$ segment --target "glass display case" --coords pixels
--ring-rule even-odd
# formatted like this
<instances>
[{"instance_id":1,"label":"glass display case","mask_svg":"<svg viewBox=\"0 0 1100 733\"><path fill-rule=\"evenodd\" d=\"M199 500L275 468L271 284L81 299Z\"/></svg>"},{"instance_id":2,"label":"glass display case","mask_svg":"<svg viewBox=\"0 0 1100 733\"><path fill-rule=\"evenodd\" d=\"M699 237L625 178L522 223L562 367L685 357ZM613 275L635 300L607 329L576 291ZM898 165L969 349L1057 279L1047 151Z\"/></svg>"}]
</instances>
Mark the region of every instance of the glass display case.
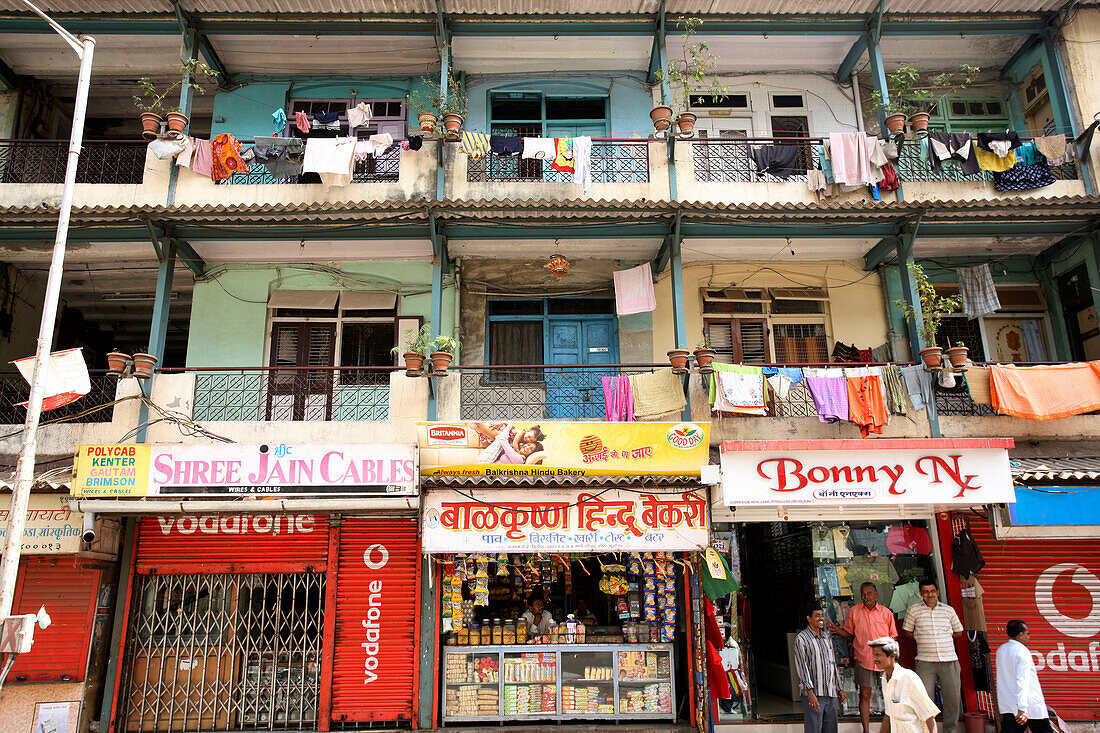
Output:
<instances>
[{"instance_id":1,"label":"glass display case","mask_svg":"<svg viewBox=\"0 0 1100 733\"><path fill-rule=\"evenodd\" d=\"M675 719L672 644L586 645L554 645L444 647L444 689L443 722L516 719L605 719L656 718Z\"/></svg>"}]
</instances>

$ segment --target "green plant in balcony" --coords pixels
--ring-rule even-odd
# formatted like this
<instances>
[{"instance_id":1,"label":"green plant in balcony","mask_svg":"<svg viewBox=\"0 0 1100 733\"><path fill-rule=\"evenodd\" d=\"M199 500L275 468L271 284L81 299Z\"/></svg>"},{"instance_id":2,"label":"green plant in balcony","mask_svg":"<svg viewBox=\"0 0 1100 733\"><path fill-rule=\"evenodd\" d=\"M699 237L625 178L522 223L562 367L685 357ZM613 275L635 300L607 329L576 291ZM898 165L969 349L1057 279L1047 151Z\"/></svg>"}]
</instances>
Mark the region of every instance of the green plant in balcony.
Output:
<instances>
[{"instance_id":1,"label":"green plant in balcony","mask_svg":"<svg viewBox=\"0 0 1100 733\"><path fill-rule=\"evenodd\" d=\"M423 355L427 354L432 341L429 325L425 324L420 328L419 332L409 328L405 333L405 344L396 346L391 349L392 354L397 355L409 352Z\"/></svg>"},{"instance_id":2,"label":"green plant in balcony","mask_svg":"<svg viewBox=\"0 0 1100 733\"><path fill-rule=\"evenodd\" d=\"M703 21L700 17L684 17L678 18L677 22L681 29L682 57L675 59L670 59L666 68L658 70L656 76L660 83L667 83L677 89L672 100L675 107L683 111L690 110L690 98L692 94L706 94L716 96L726 96L729 92L728 88L720 82L717 70L719 57L711 51L705 42L695 38L696 34Z\"/></svg>"},{"instance_id":3,"label":"green plant in balcony","mask_svg":"<svg viewBox=\"0 0 1100 733\"><path fill-rule=\"evenodd\" d=\"M433 353L438 352L444 352L453 355L457 352L460 344L457 340L449 336L439 335L431 342L429 347Z\"/></svg>"},{"instance_id":4,"label":"green plant in balcony","mask_svg":"<svg viewBox=\"0 0 1100 733\"><path fill-rule=\"evenodd\" d=\"M148 76L139 78L137 82L141 94L132 97L134 105L139 111L159 114L182 111L178 104L165 108L165 99L174 92L178 92L185 83L191 90L204 95L206 90L197 82L203 80L217 79L218 73L203 62L193 59L189 59L181 63L177 80L162 88Z\"/></svg>"},{"instance_id":5,"label":"green plant in balcony","mask_svg":"<svg viewBox=\"0 0 1100 733\"><path fill-rule=\"evenodd\" d=\"M895 301L906 319L911 319L918 324L920 337L926 348L936 347L936 338L943 318L961 308L961 295L943 296L938 293L920 264L914 263L909 265L909 270L916 285L920 306L920 313L912 306L900 300Z\"/></svg>"},{"instance_id":6,"label":"green plant in balcony","mask_svg":"<svg viewBox=\"0 0 1100 733\"><path fill-rule=\"evenodd\" d=\"M901 66L886 75L889 95L883 95L879 90L872 93L873 109L885 116L899 113L908 116L918 112L930 112L947 96L963 90L970 86L980 72L980 68L967 64L962 64L957 71L949 71L938 74L922 84L922 75L918 69L910 65Z\"/></svg>"}]
</instances>

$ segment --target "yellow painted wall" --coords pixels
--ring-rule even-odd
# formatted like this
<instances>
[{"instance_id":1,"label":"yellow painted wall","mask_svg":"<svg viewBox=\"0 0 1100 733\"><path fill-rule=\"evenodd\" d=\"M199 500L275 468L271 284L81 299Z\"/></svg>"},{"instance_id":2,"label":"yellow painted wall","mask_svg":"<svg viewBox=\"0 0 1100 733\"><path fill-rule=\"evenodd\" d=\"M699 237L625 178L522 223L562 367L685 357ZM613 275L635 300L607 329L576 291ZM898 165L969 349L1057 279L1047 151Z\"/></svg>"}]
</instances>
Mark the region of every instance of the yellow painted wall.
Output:
<instances>
[{"instance_id":1,"label":"yellow painted wall","mask_svg":"<svg viewBox=\"0 0 1100 733\"><path fill-rule=\"evenodd\" d=\"M1092 123L1094 114L1100 113L1100 8L1081 8L1074 12L1071 19L1064 29L1064 50L1070 87L1080 114L1082 128ZM1091 149L1090 165L1095 181L1100 177L1100 135L1094 137Z\"/></svg>"}]
</instances>

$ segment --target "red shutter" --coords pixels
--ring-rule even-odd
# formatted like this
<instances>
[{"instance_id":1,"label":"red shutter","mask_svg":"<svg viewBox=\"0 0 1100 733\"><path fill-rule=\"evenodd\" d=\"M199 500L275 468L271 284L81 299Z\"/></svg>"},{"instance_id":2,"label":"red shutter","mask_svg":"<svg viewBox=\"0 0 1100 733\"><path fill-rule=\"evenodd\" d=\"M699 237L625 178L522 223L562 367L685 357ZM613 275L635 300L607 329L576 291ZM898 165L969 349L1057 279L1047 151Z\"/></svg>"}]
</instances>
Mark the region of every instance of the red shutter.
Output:
<instances>
[{"instance_id":1,"label":"red shutter","mask_svg":"<svg viewBox=\"0 0 1100 733\"><path fill-rule=\"evenodd\" d=\"M977 575L984 591L984 606L989 632L989 642L994 656L998 647L1006 641L1005 626L1009 620L1018 618L1028 624L1031 639L1030 648L1036 661L1040 681L1047 703L1067 720L1086 720L1100 718L1100 539L1050 540L1026 538L995 540L987 522L975 518L971 520L971 531L987 563Z\"/></svg>"},{"instance_id":2,"label":"red shutter","mask_svg":"<svg viewBox=\"0 0 1100 733\"><path fill-rule=\"evenodd\" d=\"M416 684L416 620L418 612L419 548L416 519L349 519L341 524L335 632L334 669L332 684L332 719L338 721L407 721L413 719ZM363 648L362 644L374 644L378 647Z\"/></svg>"},{"instance_id":3,"label":"red shutter","mask_svg":"<svg viewBox=\"0 0 1100 733\"><path fill-rule=\"evenodd\" d=\"M207 515L182 514L143 517L138 529L137 570L139 574L224 573L325 572L328 546L328 516L307 514Z\"/></svg>"},{"instance_id":4,"label":"red shutter","mask_svg":"<svg viewBox=\"0 0 1100 733\"><path fill-rule=\"evenodd\" d=\"M19 588L14 605L14 614L34 614L44 605L53 622L45 629L35 628L31 653L19 655L7 679L12 682L84 681L87 664L89 643L94 623L97 595L100 582L100 569L93 567L83 567L70 556L53 560L36 558L24 561L20 568Z\"/></svg>"}]
</instances>

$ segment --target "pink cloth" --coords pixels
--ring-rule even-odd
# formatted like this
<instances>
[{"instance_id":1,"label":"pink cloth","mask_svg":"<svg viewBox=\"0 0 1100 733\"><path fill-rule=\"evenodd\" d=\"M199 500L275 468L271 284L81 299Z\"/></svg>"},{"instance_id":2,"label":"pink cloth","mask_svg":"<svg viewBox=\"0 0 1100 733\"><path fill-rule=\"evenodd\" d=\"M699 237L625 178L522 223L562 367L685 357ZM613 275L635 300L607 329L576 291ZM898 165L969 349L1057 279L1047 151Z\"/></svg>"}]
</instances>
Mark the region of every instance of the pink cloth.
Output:
<instances>
[{"instance_id":1,"label":"pink cloth","mask_svg":"<svg viewBox=\"0 0 1100 733\"><path fill-rule=\"evenodd\" d=\"M295 123L298 130L303 133L308 133L311 129L311 123L307 115L301 111L297 111L295 114Z\"/></svg>"},{"instance_id":2,"label":"pink cloth","mask_svg":"<svg viewBox=\"0 0 1100 733\"><path fill-rule=\"evenodd\" d=\"M852 133L829 133L831 161L835 183L853 186L872 185L876 182L871 163L871 156L874 151L875 140L862 132Z\"/></svg>"},{"instance_id":3,"label":"pink cloth","mask_svg":"<svg viewBox=\"0 0 1100 733\"><path fill-rule=\"evenodd\" d=\"M613 272L617 315L627 315L655 310L656 305L651 266L647 263L631 269Z\"/></svg>"},{"instance_id":4,"label":"pink cloth","mask_svg":"<svg viewBox=\"0 0 1100 733\"><path fill-rule=\"evenodd\" d=\"M625 376L604 376L602 380L603 389L605 400L605 408L606 420L610 422L635 421L633 409L633 398L629 378Z\"/></svg>"},{"instance_id":5,"label":"pink cloth","mask_svg":"<svg viewBox=\"0 0 1100 733\"><path fill-rule=\"evenodd\" d=\"M191 157L190 168L196 173L212 178L213 174L213 149L211 140L196 139L194 142L194 150Z\"/></svg>"}]
</instances>

